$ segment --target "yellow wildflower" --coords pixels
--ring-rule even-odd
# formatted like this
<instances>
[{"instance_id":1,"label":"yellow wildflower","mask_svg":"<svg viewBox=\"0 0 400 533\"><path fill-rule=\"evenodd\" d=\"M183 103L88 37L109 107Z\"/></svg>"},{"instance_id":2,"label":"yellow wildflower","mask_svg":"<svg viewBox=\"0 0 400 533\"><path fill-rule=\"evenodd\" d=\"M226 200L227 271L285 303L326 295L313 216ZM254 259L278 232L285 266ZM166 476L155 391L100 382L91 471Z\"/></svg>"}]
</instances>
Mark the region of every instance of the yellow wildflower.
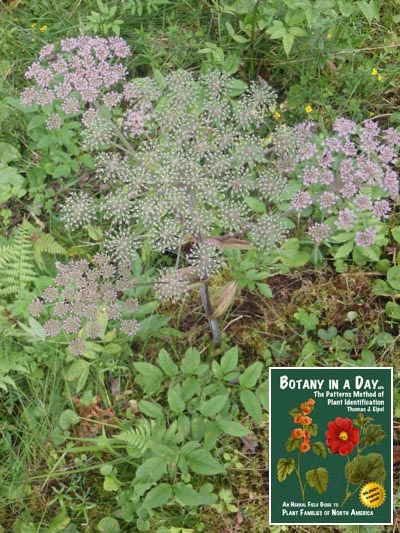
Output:
<instances>
[{"instance_id":1,"label":"yellow wildflower","mask_svg":"<svg viewBox=\"0 0 400 533\"><path fill-rule=\"evenodd\" d=\"M44 26L41 26L39 30L41 31L39 32L45 32L48 28L48 26L46 25L42 25Z\"/></svg>"},{"instance_id":2,"label":"yellow wildflower","mask_svg":"<svg viewBox=\"0 0 400 533\"><path fill-rule=\"evenodd\" d=\"M276 110L273 114L273 118L276 119L282 118L281 117L281 113L277 111Z\"/></svg>"},{"instance_id":3,"label":"yellow wildflower","mask_svg":"<svg viewBox=\"0 0 400 533\"><path fill-rule=\"evenodd\" d=\"M372 76L377 76L378 74L378 70L375 68L374 67L371 71Z\"/></svg>"},{"instance_id":4,"label":"yellow wildflower","mask_svg":"<svg viewBox=\"0 0 400 533\"><path fill-rule=\"evenodd\" d=\"M32 23L31 26L31 28L35 28L37 25L37 23Z\"/></svg>"},{"instance_id":5,"label":"yellow wildflower","mask_svg":"<svg viewBox=\"0 0 400 533\"><path fill-rule=\"evenodd\" d=\"M308 114L312 112L313 110L312 106L309 103L306 107L305 105L305 110L307 114L308 112Z\"/></svg>"},{"instance_id":6,"label":"yellow wildflower","mask_svg":"<svg viewBox=\"0 0 400 533\"><path fill-rule=\"evenodd\" d=\"M382 81L383 79L382 75L379 74L377 78L379 80L377 81Z\"/></svg>"},{"instance_id":7,"label":"yellow wildflower","mask_svg":"<svg viewBox=\"0 0 400 533\"><path fill-rule=\"evenodd\" d=\"M326 39L328 40L332 38L332 34L331 33L327 33L329 34L326 34Z\"/></svg>"},{"instance_id":8,"label":"yellow wildflower","mask_svg":"<svg viewBox=\"0 0 400 533\"><path fill-rule=\"evenodd\" d=\"M370 110L369 115L371 117L375 116L375 114L372 110L371 112Z\"/></svg>"}]
</instances>

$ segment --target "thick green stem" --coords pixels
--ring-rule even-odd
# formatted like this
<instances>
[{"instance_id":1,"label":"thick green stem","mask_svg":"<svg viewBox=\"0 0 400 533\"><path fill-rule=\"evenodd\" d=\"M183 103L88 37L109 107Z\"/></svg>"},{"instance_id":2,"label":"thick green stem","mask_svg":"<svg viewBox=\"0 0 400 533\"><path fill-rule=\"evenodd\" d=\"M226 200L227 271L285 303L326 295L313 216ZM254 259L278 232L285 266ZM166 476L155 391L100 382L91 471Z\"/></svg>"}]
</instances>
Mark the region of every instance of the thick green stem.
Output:
<instances>
[{"instance_id":1,"label":"thick green stem","mask_svg":"<svg viewBox=\"0 0 400 533\"><path fill-rule=\"evenodd\" d=\"M209 297L208 284L208 280L203 280L200 288L200 292L202 303L205 313L210 325L212 331L214 343L218 346L221 344L222 340L221 333L218 322L215 318L212 318L213 312L211 302Z\"/></svg>"},{"instance_id":2,"label":"thick green stem","mask_svg":"<svg viewBox=\"0 0 400 533\"><path fill-rule=\"evenodd\" d=\"M258 12L260 1L256 0L253 12L252 19L253 17L250 38L249 55L250 53L249 75L250 79L254 79L255 63L255 59L254 55L255 53L254 38L256 26L258 18Z\"/></svg>"}]
</instances>

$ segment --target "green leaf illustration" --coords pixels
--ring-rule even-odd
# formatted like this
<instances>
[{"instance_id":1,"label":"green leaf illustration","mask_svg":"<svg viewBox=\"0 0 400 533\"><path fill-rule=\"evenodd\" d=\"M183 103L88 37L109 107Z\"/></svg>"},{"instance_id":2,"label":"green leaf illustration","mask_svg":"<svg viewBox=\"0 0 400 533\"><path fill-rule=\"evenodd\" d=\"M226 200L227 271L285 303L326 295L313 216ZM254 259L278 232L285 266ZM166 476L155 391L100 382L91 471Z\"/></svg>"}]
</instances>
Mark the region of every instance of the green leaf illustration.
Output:
<instances>
[{"instance_id":1,"label":"green leaf illustration","mask_svg":"<svg viewBox=\"0 0 400 533\"><path fill-rule=\"evenodd\" d=\"M301 439L294 439L291 437L289 437L288 441L287 439L285 446L288 453L292 452L297 449L300 443Z\"/></svg>"},{"instance_id":2,"label":"green leaf illustration","mask_svg":"<svg viewBox=\"0 0 400 533\"><path fill-rule=\"evenodd\" d=\"M281 458L278 460L277 467L277 476L279 481L281 482L285 480L287 476L291 474L294 469L295 465L295 463L294 459L290 458Z\"/></svg>"},{"instance_id":3,"label":"green leaf illustration","mask_svg":"<svg viewBox=\"0 0 400 533\"><path fill-rule=\"evenodd\" d=\"M318 425L314 423L307 427L307 431L309 432L311 436L316 436L318 432Z\"/></svg>"},{"instance_id":4,"label":"green leaf illustration","mask_svg":"<svg viewBox=\"0 0 400 533\"><path fill-rule=\"evenodd\" d=\"M386 476L386 471L385 471L383 458L381 454L373 453L367 454L369 455L355 457L353 460L346 464L345 471L346 478L352 483L355 484L363 483L369 481L377 482L382 484Z\"/></svg>"},{"instance_id":5,"label":"green leaf illustration","mask_svg":"<svg viewBox=\"0 0 400 533\"><path fill-rule=\"evenodd\" d=\"M297 407L294 408L289 411L289 415L293 417L293 418L299 415L300 414L302 414L302 411Z\"/></svg>"},{"instance_id":6,"label":"green leaf illustration","mask_svg":"<svg viewBox=\"0 0 400 533\"><path fill-rule=\"evenodd\" d=\"M313 453L320 457L325 458L327 455L326 447L325 446L322 442L318 441L312 444L312 448L311 448Z\"/></svg>"},{"instance_id":7,"label":"green leaf illustration","mask_svg":"<svg viewBox=\"0 0 400 533\"><path fill-rule=\"evenodd\" d=\"M371 424L364 428L364 433L361 439L362 444L369 446L373 445L378 443L385 437L386 433L379 424Z\"/></svg>"},{"instance_id":8,"label":"green leaf illustration","mask_svg":"<svg viewBox=\"0 0 400 533\"><path fill-rule=\"evenodd\" d=\"M308 484L316 490L320 494L326 493L327 489L329 478L328 472L326 468L320 467L314 470L310 470L306 472L306 477Z\"/></svg>"}]
</instances>

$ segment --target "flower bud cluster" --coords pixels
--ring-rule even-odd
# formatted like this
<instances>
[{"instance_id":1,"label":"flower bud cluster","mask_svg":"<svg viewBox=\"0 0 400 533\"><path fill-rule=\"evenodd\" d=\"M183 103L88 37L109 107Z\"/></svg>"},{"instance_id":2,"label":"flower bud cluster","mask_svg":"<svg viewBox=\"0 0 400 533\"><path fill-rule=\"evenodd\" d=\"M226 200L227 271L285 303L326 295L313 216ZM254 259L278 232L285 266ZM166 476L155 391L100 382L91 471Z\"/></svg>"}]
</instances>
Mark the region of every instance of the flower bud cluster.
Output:
<instances>
[{"instance_id":1,"label":"flower bud cluster","mask_svg":"<svg viewBox=\"0 0 400 533\"><path fill-rule=\"evenodd\" d=\"M311 437L310 431L310 427L312 423L312 418L308 415L310 415L314 407L315 403L315 399L310 399L305 402L301 403L300 408L300 413L295 416L293 420L294 424L300 424L302 428L297 428L293 429L291 433L291 437L294 441L298 441L297 444L300 452L305 453L311 449L311 445L310 441Z\"/></svg>"}]
</instances>

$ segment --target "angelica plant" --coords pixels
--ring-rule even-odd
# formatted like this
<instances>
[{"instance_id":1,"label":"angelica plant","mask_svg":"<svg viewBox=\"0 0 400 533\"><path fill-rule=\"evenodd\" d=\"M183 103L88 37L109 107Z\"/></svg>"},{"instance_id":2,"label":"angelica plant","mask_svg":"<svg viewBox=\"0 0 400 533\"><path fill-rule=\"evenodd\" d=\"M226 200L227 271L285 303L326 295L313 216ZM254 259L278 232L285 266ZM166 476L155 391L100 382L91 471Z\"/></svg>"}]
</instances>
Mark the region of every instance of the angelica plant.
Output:
<instances>
[{"instance_id":1,"label":"angelica plant","mask_svg":"<svg viewBox=\"0 0 400 533\"><path fill-rule=\"evenodd\" d=\"M108 226L103 247L115 261L122 262L133 258L145 240L157 253L174 252L177 259L175 272L165 271L155 287L158 296L176 299L187 291L188 280L178 269L185 261L192 278L197 277L204 309L211 326L216 343L222 342L208 294L209 280L225 262L218 237L225 234L236 236L245 234L257 246L269 252L286 236L286 225L281 215L268 208L286 191L286 180L269 156L270 147L264 140L269 117L277 96L265 81L252 82L248 88L221 71L195 77L186 71L177 71L157 80L148 78L128 80L127 70L121 61L129 56L130 50L122 39L113 37L107 39L80 37L61 41L60 50L49 44L40 52L40 60L28 70L26 77L35 83L22 94L24 104L43 106L48 115L47 124L49 128L60 127L71 116L82 121L82 146L95 157L95 179L102 183L106 193L96 198L84 191L72 194L62 207L60 218L69 230L76 230L91 223L101 216ZM253 211L255 198L262 207Z\"/></svg>"}]
</instances>

